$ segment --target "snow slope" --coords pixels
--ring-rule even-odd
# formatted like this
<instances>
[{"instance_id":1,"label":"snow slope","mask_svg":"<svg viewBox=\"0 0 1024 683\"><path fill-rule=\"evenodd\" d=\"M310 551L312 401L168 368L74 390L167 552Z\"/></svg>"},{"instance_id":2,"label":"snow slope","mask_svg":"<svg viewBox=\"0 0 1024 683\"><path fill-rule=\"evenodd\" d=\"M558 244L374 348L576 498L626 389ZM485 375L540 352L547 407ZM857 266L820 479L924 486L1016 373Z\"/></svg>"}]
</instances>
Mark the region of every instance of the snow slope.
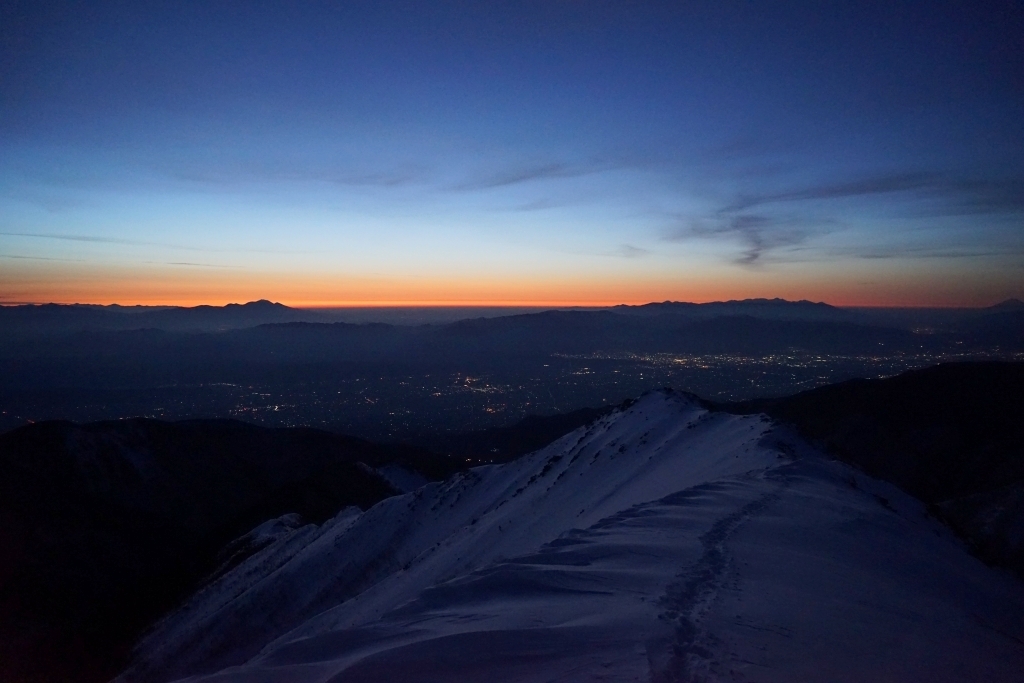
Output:
<instances>
[{"instance_id":1,"label":"snow slope","mask_svg":"<svg viewBox=\"0 0 1024 683\"><path fill-rule=\"evenodd\" d=\"M1024 586L1013 577L983 566L915 501L887 484L875 481L808 448L761 417L709 413L686 396L658 391L513 463L476 468L451 480L383 501L364 513L350 508L323 525L280 530L269 545L214 581L149 632L121 681L166 681L190 675L207 682L373 681L796 681L1017 680L1024 669Z\"/></svg>"}]
</instances>

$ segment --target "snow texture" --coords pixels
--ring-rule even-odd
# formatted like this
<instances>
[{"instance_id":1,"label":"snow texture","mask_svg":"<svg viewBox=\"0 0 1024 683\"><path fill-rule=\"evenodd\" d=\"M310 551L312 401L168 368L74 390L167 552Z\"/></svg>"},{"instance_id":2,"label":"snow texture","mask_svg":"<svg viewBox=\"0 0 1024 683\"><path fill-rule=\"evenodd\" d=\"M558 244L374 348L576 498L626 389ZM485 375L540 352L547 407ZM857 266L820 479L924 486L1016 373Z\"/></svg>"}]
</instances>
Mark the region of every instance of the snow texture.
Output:
<instances>
[{"instance_id":1,"label":"snow texture","mask_svg":"<svg viewBox=\"0 0 1024 683\"><path fill-rule=\"evenodd\" d=\"M978 561L914 499L811 449L764 417L707 412L687 396L658 391L513 463L475 468L452 479L385 500L363 513L349 508L321 527L274 524L268 545L207 585L148 634L120 682L165 681L187 676L204 683L426 681L836 681L1019 681L1024 667L1024 585Z\"/></svg>"}]
</instances>

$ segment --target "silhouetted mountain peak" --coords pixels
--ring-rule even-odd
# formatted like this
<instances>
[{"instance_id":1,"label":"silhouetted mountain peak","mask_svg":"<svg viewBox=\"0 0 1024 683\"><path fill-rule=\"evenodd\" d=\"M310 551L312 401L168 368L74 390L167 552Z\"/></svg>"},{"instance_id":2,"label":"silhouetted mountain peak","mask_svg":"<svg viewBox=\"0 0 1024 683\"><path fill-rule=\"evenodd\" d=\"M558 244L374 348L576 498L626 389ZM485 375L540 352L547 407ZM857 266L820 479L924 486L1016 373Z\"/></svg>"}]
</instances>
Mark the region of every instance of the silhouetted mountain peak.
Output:
<instances>
[{"instance_id":1,"label":"silhouetted mountain peak","mask_svg":"<svg viewBox=\"0 0 1024 683\"><path fill-rule=\"evenodd\" d=\"M244 304L228 304L225 308L236 307L251 310L277 310L282 311L287 310L291 310L289 307L277 302L273 302L265 299L259 299L261 300L251 301Z\"/></svg>"},{"instance_id":2,"label":"silhouetted mountain peak","mask_svg":"<svg viewBox=\"0 0 1024 683\"><path fill-rule=\"evenodd\" d=\"M778 298L755 298L751 299L720 301L701 303L667 301L658 303L654 302L637 306L623 305L612 307L613 312L631 315L659 316L669 315L699 318L706 318L728 316L748 316L765 319L788 320L848 320L850 316L849 312L822 302L815 302L804 300L794 301Z\"/></svg>"},{"instance_id":3,"label":"silhouetted mountain peak","mask_svg":"<svg viewBox=\"0 0 1024 683\"><path fill-rule=\"evenodd\" d=\"M1014 298L1010 298L989 307L989 310L1007 311L1008 310L1024 310L1024 301Z\"/></svg>"},{"instance_id":4,"label":"silhouetted mountain peak","mask_svg":"<svg viewBox=\"0 0 1024 683\"><path fill-rule=\"evenodd\" d=\"M635 305L621 304L613 308L617 309L668 308L704 308L734 306L792 307L810 307L839 310L829 304L822 302L814 302L807 300L792 301L777 297L775 298L753 298L737 300L717 301L702 303L698 303L666 300L662 302L653 302L645 304Z\"/></svg>"},{"instance_id":5,"label":"silhouetted mountain peak","mask_svg":"<svg viewBox=\"0 0 1024 683\"><path fill-rule=\"evenodd\" d=\"M802 300L792 301L785 299L776 297L771 299L765 298L757 298L738 300L730 300L723 303L731 304L735 304L783 306L811 306L829 308L836 308L824 302L814 302L807 300Z\"/></svg>"}]
</instances>

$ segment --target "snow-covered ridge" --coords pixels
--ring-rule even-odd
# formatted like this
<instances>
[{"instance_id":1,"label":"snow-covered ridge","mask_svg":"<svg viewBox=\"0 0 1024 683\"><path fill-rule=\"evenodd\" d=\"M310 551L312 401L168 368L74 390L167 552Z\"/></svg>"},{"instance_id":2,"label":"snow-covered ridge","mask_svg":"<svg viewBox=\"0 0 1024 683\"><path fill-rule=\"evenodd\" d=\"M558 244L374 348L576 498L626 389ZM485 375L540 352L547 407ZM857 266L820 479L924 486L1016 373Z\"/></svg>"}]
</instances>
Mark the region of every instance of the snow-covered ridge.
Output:
<instances>
[{"instance_id":1,"label":"snow-covered ridge","mask_svg":"<svg viewBox=\"0 0 1024 683\"><path fill-rule=\"evenodd\" d=\"M270 544L209 584L147 635L123 681L161 681L225 669L210 681L537 680L871 680L885 670L892 680L961 680L968 660L980 680L1014 680L1009 674L1024 669L1024 591L1018 581L982 566L904 494L815 453L761 417L710 413L686 395L658 391L513 463L480 468L379 503L364 513L350 508L320 527L276 528Z\"/></svg>"}]
</instances>

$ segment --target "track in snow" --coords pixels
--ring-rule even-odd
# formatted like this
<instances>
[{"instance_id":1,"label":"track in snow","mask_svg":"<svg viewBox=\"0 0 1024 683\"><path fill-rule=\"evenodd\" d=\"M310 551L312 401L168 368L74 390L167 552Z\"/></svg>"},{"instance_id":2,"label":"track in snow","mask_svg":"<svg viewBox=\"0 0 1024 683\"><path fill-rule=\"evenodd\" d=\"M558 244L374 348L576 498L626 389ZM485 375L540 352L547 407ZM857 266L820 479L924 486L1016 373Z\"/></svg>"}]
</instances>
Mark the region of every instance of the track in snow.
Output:
<instances>
[{"instance_id":1,"label":"track in snow","mask_svg":"<svg viewBox=\"0 0 1024 683\"><path fill-rule=\"evenodd\" d=\"M368 683L373 681L525 683L547 681L799 681L964 680L1017 681L1023 667L1024 589L1018 581L981 565L913 499L825 457L759 418L708 413L686 397L658 392L511 464L491 466L384 501L365 513L348 512L322 527L298 529L235 568L154 629L122 681L157 683L196 673L204 683Z\"/></svg>"}]
</instances>

